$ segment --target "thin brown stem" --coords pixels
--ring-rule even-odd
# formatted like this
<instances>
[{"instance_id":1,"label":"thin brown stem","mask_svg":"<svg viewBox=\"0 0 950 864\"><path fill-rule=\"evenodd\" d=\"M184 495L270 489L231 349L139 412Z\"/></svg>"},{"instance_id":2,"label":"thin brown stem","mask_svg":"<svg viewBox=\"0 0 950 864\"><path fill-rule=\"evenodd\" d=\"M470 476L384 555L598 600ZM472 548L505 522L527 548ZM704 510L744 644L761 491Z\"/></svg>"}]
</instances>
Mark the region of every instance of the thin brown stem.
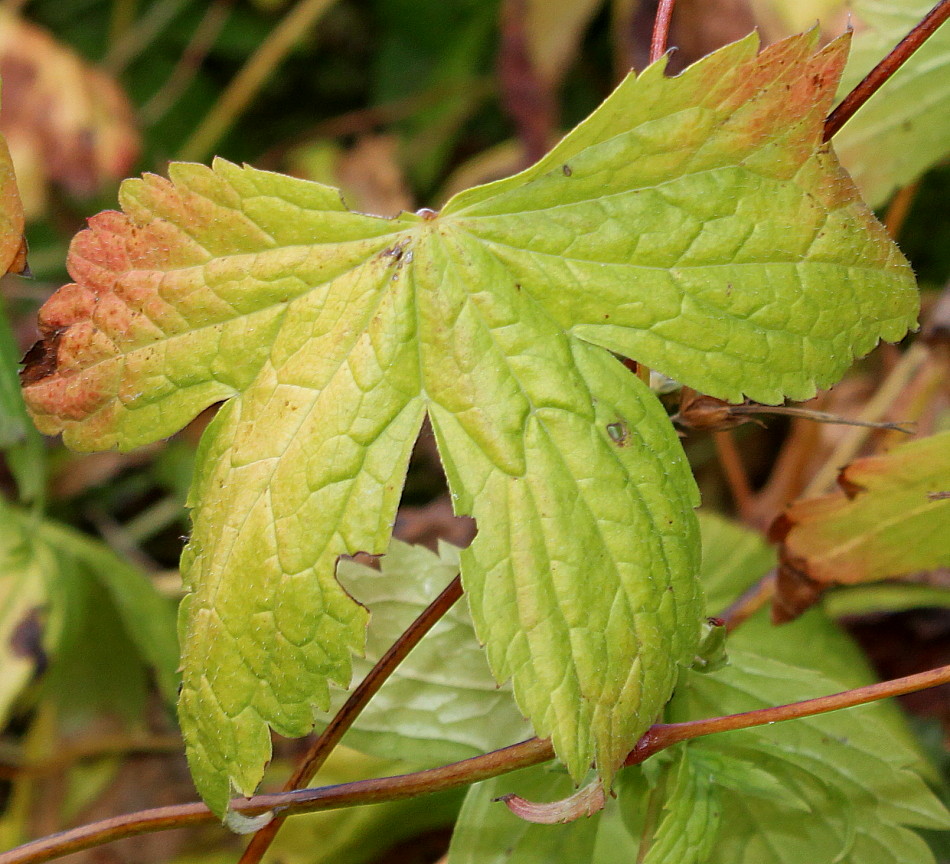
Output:
<instances>
[{"instance_id":1,"label":"thin brown stem","mask_svg":"<svg viewBox=\"0 0 950 864\"><path fill-rule=\"evenodd\" d=\"M774 568L748 589L718 616L724 623L728 632L732 632L761 608L767 604L775 594L777 574Z\"/></svg>"},{"instance_id":2,"label":"thin brown stem","mask_svg":"<svg viewBox=\"0 0 950 864\"><path fill-rule=\"evenodd\" d=\"M121 38L116 39L111 45L102 64L112 75L119 75L134 60L143 54L148 47L165 29L184 7L186 0L159 0L149 6L141 18L121 34Z\"/></svg>"},{"instance_id":3,"label":"thin brown stem","mask_svg":"<svg viewBox=\"0 0 950 864\"><path fill-rule=\"evenodd\" d=\"M275 811L285 815L334 809L356 805L401 800L467 785L551 760L555 754L549 741L533 738L506 748L441 767L404 775L360 781L332 786L235 799L230 803L232 809L247 817ZM216 821L214 814L203 804L195 802L141 811L93 823L32 842L0 855L0 864L37 864L85 849L133 836Z\"/></svg>"},{"instance_id":4,"label":"thin brown stem","mask_svg":"<svg viewBox=\"0 0 950 864\"><path fill-rule=\"evenodd\" d=\"M169 77L141 108L140 117L145 126L152 126L166 114L188 88L193 81L233 10L234 0L214 0L207 8Z\"/></svg>"},{"instance_id":5,"label":"thin brown stem","mask_svg":"<svg viewBox=\"0 0 950 864\"><path fill-rule=\"evenodd\" d=\"M900 234L906 218L909 213L919 186L919 182L913 182L899 190L893 198L887 209L883 222L888 234L892 239L897 240Z\"/></svg>"},{"instance_id":6,"label":"thin brown stem","mask_svg":"<svg viewBox=\"0 0 950 864\"><path fill-rule=\"evenodd\" d=\"M312 745L284 786L284 792L305 787L317 773L333 750L371 699L392 673L425 635L461 597L463 592L460 577L456 576L437 597L412 623L381 658L353 691L344 704ZM258 864L287 817L277 816L255 834L241 857L239 864Z\"/></svg>"},{"instance_id":7,"label":"thin brown stem","mask_svg":"<svg viewBox=\"0 0 950 864\"><path fill-rule=\"evenodd\" d=\"M669 724L655 724L643 737L625 761L626 765L639 764L652 755L676 743L694 738L722 732L733 731L831 712L917 691L950 682L950 665L924 672L827 696L781 706L760 709L722 717Z\"/></svg>"},{"instance_id":8,"label":"thin brown stem","mask_svg":"<svg viewBox=\"0 0 950 864\"><path fill-rule=\"evenodd\" d=\"M772 406L753 404L731 406L727 409L730 416L752 416L765 414L797 417L814 422L835 425L843 425L901 432L905 434L913 434L915 430L913 422L869 421L847 418L834 414L796 406Z\"/></svg>"},{"instance_id":9,"label":"thin brown stem","mask_svg":"<svg viewBox=\"0 0 950 864\"><path fill-rule=\"evenodd\" d=\"M929 357L929 350L925 344L917 341L906 351L897 365L892 369L874 395L865 405L858 418L862 422L876 422L888 411ZM802 498L814 497L825 492L833 485L839 473L857 454L867 439L871 427L856 426L850 429L841 438L832 453L802 493Z\"/></svg>"},{"instance_id":10,"label":"thin brown stem","mask_svg":"<svg viewBox=\"0 0 950 864\"><path fill-rule=\"evenodd\" d=\"M667 50L668 38L675 0L660 0L658 7L650 44L649 63L654 63L661 59Z\"/></svg>"},{"instance_id":11,"label":"thin brown stem","mask_svg":"<svg viewBox=\"0 0 950 864\"><path fill-rule=\"evenodd\" d=\"M743 521L748 521L750 516L753 498L753 493L750 482L731 430L726 429L714 431L712 436L720 464L724 473L737 511Z\"/></svg>"},{"instance_id":12,"label":"thin brown stem","mask_svg":"<svg viewBox=\"0 0 950 864\"><path fill-rule=\"evenodd\" d=\"M0 761L0 779L12 780L25 775L42 776L56 773L65 769L78 762L119 755L158 753L176 753L182 750L182 740L179 735L130 737L123 735L106 735L97 738L76 742L58 749L55 756L37 761L28 761L12 764L7 760Z\"/></svg>"},{"instance_id":13,"label":"thin brown stem","mask_svg":"<svg viewBox=\"0 0 950 864\"><path fill-rule=\"evenodd\" d=\"M868 100L916 51L950 16L950 0L940 0L931 10L911 31L844 99L832 112L825 121L823 141L828 142L842 127Z\"/></svg>"},{"instance_id":14,"label":"thin brown stem","mask_svg":"<svg viewBox=\"0 0 950 864\"><path fill-rule=\"evenodd\" d=\"M533 738L503 749L437 768L404 775L232 800L231 808L247 817L272 812L287 815L405 799L463 786L548 761L555 756L550 741ZM651 755L678 742L710 734L748 728L837 710L920 690L950 682L950 665L933 670L817 699L733 715L674 724L657 724L647 731L625 760L626 765L639 764ZM205 805L196 802L141 811L90 824L32 842L0 855L0 864L37 864L78 851L133 836L214 821L215 817Z\"/></svg>"},{"instance_id":15,"label":"thin brown stem","mask_svg":"<svg viewBox=\"0 0 950 864\"><path fill-rule=\"evenodd\" d=\"M257 95L276 68L306 32L327 10L336 0L299 0L261 44L234 78L182 147L178 158L184 161L200 161L210 154L224 135Z\"/></svg>"}]
</instances>

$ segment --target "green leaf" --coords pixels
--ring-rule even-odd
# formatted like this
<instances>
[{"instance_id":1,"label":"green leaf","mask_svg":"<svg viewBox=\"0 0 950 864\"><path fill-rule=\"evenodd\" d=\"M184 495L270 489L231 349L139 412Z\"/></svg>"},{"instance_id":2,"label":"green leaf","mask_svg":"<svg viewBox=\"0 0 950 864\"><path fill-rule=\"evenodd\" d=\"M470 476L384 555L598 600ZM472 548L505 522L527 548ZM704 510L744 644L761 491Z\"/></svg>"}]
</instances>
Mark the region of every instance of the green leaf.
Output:
<instances>
[{"instance_id":1,"label":"green leaf","mask_svg":"<svg viewBox=\"0 0 950 864\"><path fill-rule=\"evenodd\" d=\"M65 526L20 511L0 502L0 618L0 638L7 651L0 680L0 724L20 690L48 659L47 685L62 710L78 722L97 710L116 711L128 719L139 718L144 707L147 683L146 666L151 667L168 702L176 698L178 655L172 609L143 574L121 561L104 545Z\"/></svg>"},{"instance_id":2,"label":"green leaf","mask_svg":"<svg viewBox=\"0 0 950 864\"><path fill-rule=\"evenodd\" d=\"M94 582L101 586L101 597L114 611L115 618L137 655L154 671L159 689L169 704L176 700L180 678L178 673L179 653L173 610L168 601L157 592L146 574L128 564L103 543L52 520L46 520L38 525L38 538L50 547L61 561L78 568L81 577L86 583Z\"/></svg>"},{"instance_id":3,"label":"green leaf","mask_svg":"<svg viewBox=\"0 0 950 864\"><path fill-rule=\"evenodd\" d=\"M515 743L531 736L531 730L515 704L510 685L497 686L478 642L464 596L437 624L398 667L358 717L346 738L346 744L368 753L430 765L463 759ZM354 661L354 681L360 680L374 664L459 571L458 549L442 543L438 555L421 546L411 546L394 539L378 570L349 559L339 562L338 576L345 589L371 612L364 657ZM332 695L331 712L339 709L347 695L338 690Z\"/></svg>"},{"instance_id":4,"label":"green leaf","mask_svg":"<svg viewBox=\"0 0 950 864\"><path fill-rule=\"evenodd\" d=\"M716 848L723 860L761 864L818 860L920 862L932 860L925 843L904 825L948 829L950 817L917 774L919 754L902 743L903 735L893 736L886 714L873 705L789 722L776 726L711 736L693 745L700 749L743 757L770 773L808 804L811 812L787 809L785 803L723 791L723 827ZM693 675L671 703L670 716L674 721L750 710L831 693L842 689L840 683L812 670L804 670L734 646L730 650L731 666L706 676Z\"/></svg>"},{"instance_id":5,"label":"green leaf","mask_svg":"<svg viewBox=\"0 0 950 864\"><path fill-rule=\"evenodd\" d=\"M917 304L911 273L819 138L847 46L842 40L814 55L814 36L802 36L757 53L754 36L714 53L676 78L664 78L662 62L627 81L543 161L514 178L461 193L439 215L426 210L385 221L346 211L334 189L216 161L213 168L174 164L168 181L151 176L122 185L123 213L100 213L74 241L69 262L76 284L61 289L40 313L44 337L27 372L27 399L39 425L76 448L129 447L169 435L206 406L228 399L202 440L192 493L194 532L182 563L189 593L180 617L183 651L182 724L198 789L219 815L233 790L252 792L270 755L270 731L301 736L329 703L330 684L349 684L352 652L362 647L366 615L334 579L338 555L386 549L411 446L425 414L430 417L458 512L476 517L479 535L461 557L464 586L496 680L512 679L517 703L578 779L594 760L605 782L669 697L680 665L692 661L700 616L694 482L661 403L608 352L627 354L693 387L726 398L808 397L881 338L898 339L913 322Z\"/></svg>"},{"instance_id":6,"label":"green leaf","mask_svg":"<svg viewBox=\"0 0 950 864\"><path fill-rule=\"evenodd\" d=\"M682 748L667 778L668 791L661 818L646 855L642 859L644 864L702 864L716 844L721 814L714 774L700 761L693 761L688 754L688 748Z\"/></svg>"},{"instance_id":7,"label":"green leaf","mask_svg":"<svg viewBox=\"0 0 950 864\"><path fill-rule=\"evenodd\" d=\"M5 727L17 698L42 665L42 625L40 615L46 600L45 572L51 564L47 551L32 546L27 532L13 517L7 505L0 498L0 728Z\"/></svg>"},{"instance_id":8,"label":"green leaf","mask_svg":"<svg viewBox=\"0 0 950 864\"><path fill-rule=\"evenodd\" d=\"M858 459L846 467L839 476L840 491L816 498L797 501L787 509L772 530L773 538L781 541L779 591L782 608L794 612L808 607L825 585L835 584L857 584L950 566L950 545L945 534L950 521L950 430L900 446L882 455Z\"/></svg>"},{"instance_id":9,"label":"green leaf","mask_svg":"<svg viewBox=\"0 0 950 864\"><path fill-rule=\"evenodd\" d=\"M835 136L834 144L844 166L854 179L868 203L876 207L883 205L895 190L910 183L950 154L950 29L944 25L936 31ZM855 36L853 51L842 79L838 94L843 98L933 7L931 0L857 0L853 4L854 13L863 26Z\"/></svg>"}]
</instances>

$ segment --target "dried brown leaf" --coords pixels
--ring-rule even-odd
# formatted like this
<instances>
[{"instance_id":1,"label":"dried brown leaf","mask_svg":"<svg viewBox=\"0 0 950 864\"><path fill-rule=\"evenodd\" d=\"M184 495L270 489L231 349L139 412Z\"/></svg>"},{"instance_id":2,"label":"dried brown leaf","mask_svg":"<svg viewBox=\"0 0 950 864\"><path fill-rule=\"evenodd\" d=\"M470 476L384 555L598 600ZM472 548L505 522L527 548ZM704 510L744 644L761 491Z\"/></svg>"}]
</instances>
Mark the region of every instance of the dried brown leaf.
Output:
<instances>
[{"instance_id":1,"label":"dried brown leaf","mask_svg":"<svg viewBox=\"0 0 950 864\"><path fill-rule=\"evenodd\" d=\"M82 60L75 52L58 42L44 30L5 9L0 9L0 77L3 81L3 103L0 112L0 131L6 137L17 173L27 218L41 215L45 207L49 182L57 183L74 195L92 195L106 182L128 175L137 157L141 141L134 125L132 105L117 84L106 74Z\"/></svg>"}]
</instances>

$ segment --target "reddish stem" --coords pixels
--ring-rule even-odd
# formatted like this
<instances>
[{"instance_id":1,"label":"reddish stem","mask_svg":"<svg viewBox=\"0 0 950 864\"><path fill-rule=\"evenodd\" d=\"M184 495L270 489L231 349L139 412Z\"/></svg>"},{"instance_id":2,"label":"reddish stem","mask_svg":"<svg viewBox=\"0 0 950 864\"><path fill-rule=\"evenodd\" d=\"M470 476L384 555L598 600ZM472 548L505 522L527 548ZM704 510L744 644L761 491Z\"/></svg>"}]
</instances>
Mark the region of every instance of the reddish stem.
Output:
<instances>
[{"instance_id":1,"label":"reddish stem","mask_svg":"<svg viewBox=\"0 0 950 864\"><path fill-rule=\"evenodd\" d=\"M362 680L308 751L284 786L284 791L292 791L306 786L323 765L327 758L380 687L424 636L460 598L463 592L460 577L456 576L437 597L409 626ZM287 817L278 816L255 834L241 857L239 864L258 864Z\"/></svg>"},{"instance_id":2,"label":"reddish stem","mask_svg":"<svg viewBox=\"0 0 950 864\"><path fill-rule=\"evenodd\" d=\"M781 706L765 708L721 717L669 724L656 724L649 729L626 759L624 765L640 764L652 755L676 743L716 733L739 730L831 712L917 691L950 682L950 666L943 666L936 669L827 696Z\"/></svg>"},{"instance_id":3,"label":"reddish stem","mask_svg":"<svg viewBox=\"0 0 950 864\"><path fill-rule=\"evenodd\" d=\"M910 32L844 99L832 112L825 121L823 141L828 142L859 109L915 52L950 16L950 0L940 0L926 16Z\"/></svg>"},{"instance_id":4,"label":"reddish stem","mask_svg":"<svg viewBox=\"0 0 950 864\"><path fill-rule=\"evenodd\" d=\"M660 0L658 7L650 45L649 60L651 64L661 59L666 52L671 21L675 0Z\"/></svg>"},{"instance_id":5,"label":"reddish stem","mask_svg":"<svg viewBox=\"0 0 950 864\"><path fill-rule=\"evenodd\" d=\"M533 738L507 748L444 766L411 774L233 800L230 804L234 810L248 816L274 811L284 815L405 799L469 784L550 760L554 755L550 741ZM714 733L741 729L838 710L950 682L950 665L937 669L829 696L798 703L721 717L673 724L658 724L650 728L627 757L625 765L637 764L674 743ZM215 821L215 816L200 802L141 811L90 824L32 842L0 855L0 864L35 864L130 836Z\"/></svg>"}]
</instances>

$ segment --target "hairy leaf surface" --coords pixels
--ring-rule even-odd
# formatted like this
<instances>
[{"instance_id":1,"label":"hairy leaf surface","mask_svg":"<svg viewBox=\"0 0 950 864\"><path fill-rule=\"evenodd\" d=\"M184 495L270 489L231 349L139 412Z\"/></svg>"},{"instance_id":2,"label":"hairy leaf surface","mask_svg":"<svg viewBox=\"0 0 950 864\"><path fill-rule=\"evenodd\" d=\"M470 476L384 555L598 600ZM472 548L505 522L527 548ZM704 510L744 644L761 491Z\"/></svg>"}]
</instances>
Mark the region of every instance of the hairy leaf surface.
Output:
<instances>
[{"instance_id":1,"label":"hairy leaf surface","mask_svg":"<svg viewBox=\"0 0 950 864\"><path fill-rule=\"evenodd\" d=\"M875 207L883 205L895 190L910 183L950 154L950 28L945 25L932 35L835 136L835 148L868 203ZM935 5L929 0L857 0L852 6L861 26L855 37L853 50L842 79L839 95L844 97Z\"/></svg>"},{"instance_id":2,"label":"hairy leaf surface","mask_svg":"<svg viewBox=\"0 0 950 864\"><path fill-rule=\"evenodd\" d=\"M497 681L511 680L518 705L578 779L594 760L605 781L663 705L695 645L700 614L695 486L667 417L656 398L608 352L624 353L711 395L772 401L809 396L882 338L897 339L913 324L917 303L911 274L819 137L848 47L842 40L813 55L815 37L802 35L757 54L754 36L729 46L669 80L661 63L628 80L546 158L518 176L459 194L439 214L423 211L386 220L349 212L330 188L216 161L213 167L172 165L169 182L152 176L123 184L123 213L101 213L74 242L70 263L76 283L59 291L40 315L45 337L26 372L27 398L40 427L78 448L131 447L170 434L208 405L228 399L203 438L192 493L194 532L182 563L190 592L181 613L184 679L180 710L194 776L202 795L220 815L232 790L252 792L270 754L269 730L302 735L329 701L330 685L350 683L352 651L361 649L366 616L334 579L338 555L386 549L410 450L425 413L431 420L458 512L476 517L479 533L460 561L475 625Z\"/></svg>"}]
</instances>

